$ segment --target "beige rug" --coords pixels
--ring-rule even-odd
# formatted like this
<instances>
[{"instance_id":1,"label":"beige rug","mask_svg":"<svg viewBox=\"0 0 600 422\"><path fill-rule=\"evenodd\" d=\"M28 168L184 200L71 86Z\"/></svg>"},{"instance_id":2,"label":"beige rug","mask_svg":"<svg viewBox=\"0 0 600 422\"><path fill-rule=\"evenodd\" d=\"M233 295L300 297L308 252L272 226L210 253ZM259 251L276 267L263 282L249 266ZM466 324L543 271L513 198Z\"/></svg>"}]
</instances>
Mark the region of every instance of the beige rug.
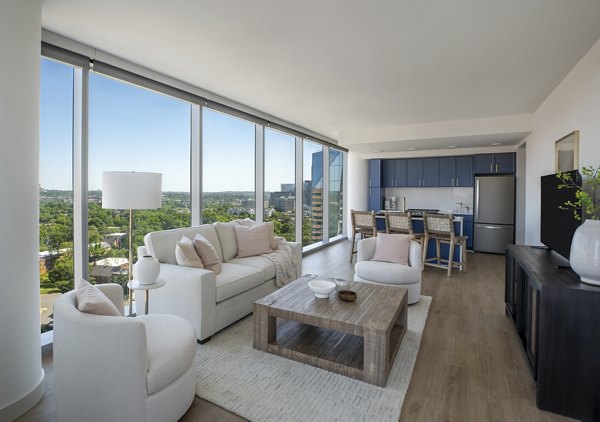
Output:
<instances>
[{"instance_id":1,"label":"beige rug","mask_svg":"<svg viewBox=\"0 0 600 422\"><path fill-rule=\"evenodd\" d=\"M252 421L398 421L415 362L432 298L427 296L421 296L421 301L408 307L408 328L385 389L321 369L255 350L252 346L253 334L253 318L249 316L214 336L208 343L198 346L196 395Z\"/></svg>"}]
</instances>

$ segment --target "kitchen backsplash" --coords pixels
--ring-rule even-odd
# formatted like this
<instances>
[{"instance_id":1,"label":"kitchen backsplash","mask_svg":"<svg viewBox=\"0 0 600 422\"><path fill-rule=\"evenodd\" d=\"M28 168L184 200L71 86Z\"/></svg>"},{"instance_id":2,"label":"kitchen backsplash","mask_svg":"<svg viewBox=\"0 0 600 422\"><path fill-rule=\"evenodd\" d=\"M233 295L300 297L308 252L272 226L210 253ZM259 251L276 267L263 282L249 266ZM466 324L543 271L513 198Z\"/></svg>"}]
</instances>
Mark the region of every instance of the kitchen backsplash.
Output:
<instances>
[{"instance_id":1,"label":"kitchen backsplash","mask_svg":"<svg viewBox=\"0 0 600 422\"><path fill-rule=\"evenodd\" d=\"M473 214L473 188L449 188L451 187L435 188L384 188L384 197L396 196L397 200L397 209L401 211L402 205L402 197L406 198L406 208L440 209L440 212ZM462 210L460 210L458 203L462 203Z\"/></svg>"}]
</instances>

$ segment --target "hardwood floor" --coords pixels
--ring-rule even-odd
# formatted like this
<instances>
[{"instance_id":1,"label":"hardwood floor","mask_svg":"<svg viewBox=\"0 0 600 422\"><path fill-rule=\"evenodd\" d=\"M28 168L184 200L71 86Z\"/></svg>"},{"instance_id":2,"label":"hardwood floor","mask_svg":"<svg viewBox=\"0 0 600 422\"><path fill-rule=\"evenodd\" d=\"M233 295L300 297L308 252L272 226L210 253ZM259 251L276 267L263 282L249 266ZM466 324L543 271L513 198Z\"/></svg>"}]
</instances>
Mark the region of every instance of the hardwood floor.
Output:
<instances>
[{"instance_id":1,"label":"hardwood floor","mask_svg":"<svg viewBox=\"0 0 600 422\"><path fill-rule=\"evenodd\" d=\"M535 404L535 386L511 320L504 313L504 255L469 254L469 273L453 272L453 277L446 277L445 270L428 267L423 272L422 294L433 298L416 363L402 411L400 421L570 421L570 419L539 410ZM350 243L346 241L305 256L303 260L303 273L337 276L352 279L354 266L348 262ZM47 374L45 381L47 388L44 398L31 410L16 421L55 421L52 382L52 357L42 361ZM239 421L243 419L211 403L196 397L191 407L181 421Z\"/></svg>"}]
</instances>

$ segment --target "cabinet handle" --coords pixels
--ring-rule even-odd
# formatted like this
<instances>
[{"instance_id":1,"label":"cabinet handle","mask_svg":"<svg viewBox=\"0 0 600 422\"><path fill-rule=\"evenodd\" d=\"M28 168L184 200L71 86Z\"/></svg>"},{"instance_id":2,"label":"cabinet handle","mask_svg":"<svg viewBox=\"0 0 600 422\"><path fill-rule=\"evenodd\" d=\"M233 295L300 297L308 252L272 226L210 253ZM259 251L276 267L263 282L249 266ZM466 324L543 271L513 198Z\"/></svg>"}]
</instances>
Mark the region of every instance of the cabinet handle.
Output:
<instances>
[{"instance_id":1,"label":"cabinet handle","mask_svg":"<svg viewBox=\"0 0 600 422\"><path fill-rule=\"evenodd\" d=\"M459 180L460 179L456 178L456 185L458 188L459 184Z\"/></svg>"},{"instance_id":2,"label":"cabinet handle","mask_svg":"<svg viewBox=\"0 0 600 422\"><path fill-rule=\"evenodd\" d=\"M452 178L452 186L456 185L455 184L454 180L456 179Z\"/></svg>"},{"instance_id":3,"label":"cabinet handle","mask_svg":"<svg viewBox=\"0 0 600 422\"><path fill-rule=\"evenodd\" d=\"M494 165L490 164L490 173L493 172L493 166Z\"/></svg>"},{"instance_id":4,"label":"cabinet handle","mask_svg":"<svg viewBox=\"0 0 600 422\"><path fill-rule=\"evenodd\" d=\"M369 179L369 184L370 188L372 185L372 181L373 180Z\"/></svg>"},{"instance_id":5,"label":"cabinet handle","mask_svg":"<svg viewBox=\"0 0 600 422\"><path fill-rule=\"evenodd\" d=\"M496 174L498 171L498 164L495 164Z\"/></svg>"},{"instance_id":6,"label":"cabinet handle","mask_svg":"<svg viewBox=\"0 0 600 422\"><path fill-rule=\"evenodd\" d=\"M425 179L422 179L422 186L425 187L426 183L425 184Z\"/></svg>"}]
</instances>

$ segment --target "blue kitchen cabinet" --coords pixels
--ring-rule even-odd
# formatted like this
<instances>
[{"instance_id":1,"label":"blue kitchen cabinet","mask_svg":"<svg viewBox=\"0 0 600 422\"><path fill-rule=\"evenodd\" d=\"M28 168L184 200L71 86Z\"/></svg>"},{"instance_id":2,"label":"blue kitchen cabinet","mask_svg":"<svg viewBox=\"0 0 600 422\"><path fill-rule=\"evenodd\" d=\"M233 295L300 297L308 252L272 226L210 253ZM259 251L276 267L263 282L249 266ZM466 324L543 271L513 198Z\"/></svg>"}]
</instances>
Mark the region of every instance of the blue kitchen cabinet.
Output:
<instances>
[{"instance_id":1,"label":"blue kitchen cabinet","mask_svg":"<svg viewBox=\"0 0 600 422\"><path fill-rule=\"evenodd\" d=\"M406 160L407 175L406 179L407 181L406 186L411 187L421 187L423 172L423 159L419 158L412 158Z\"/></svg>"},{"instance_id":2,"label":"blue kitchen cabinet","mask_svg":"<svg viewBox=\"0 0 600 422\"><path fill-rule=\"evenodd\" d=\"M383 208L383 188L377 187L369 187L369 197L368 210L378 212Z\"/></svg>"},{"instance_id":3,"label":"blue kitchen cabinet","mask_svg":"<svg viewBox=\"0 0 600 422\"><path fill-rule=\"evenodd\" d=\"M516 160L515 153L500 153L498 154L494 154L494 168L496 171L496 173L509 174L514 174L516 169Z\"/></svg>"},{"instance_id":4,"label":"blue kitchen cabinet","mask_svg":"<svg viewBox=\"0 0 600 422\"><path fill-rule=\"evenodd\" d=\"M382 182L381 187L394 187L395 185L396 173L395 160L387 159L382 160Z\"/></svg>"},{"instance_id":5,"label":"blue kitchen cabinet","mask_svg":"<svg viewBox=\"0 0 600 422\"><path fill-rule=\"evenodd\" d=\"M407 159L395 159L396 185L398 187L407 187Z\"/></svg>"},{"instance_id":6,"label":"blue kitchen cabinet","mask_svg":"<svg viewBox=\"0 0 600 422\"><path fill-rule=\"evenodd\" d=\"M382 160L378 159L370 159L369 162L369 187L376 187L378 188L382 186L381 181L382 183Z\"/></svg>"},{"instance_id":7,"label":"blue kitchen cabinet","mask_svg":"<svg viewBox=\"0 0 600 422\"><path fill-rule=\"evenodd\" d=\"M456 169L456 161L455 157L440 157L439 160L439 187L450 187L454 186L455 175Z\"/></svg>"},{"instance_id":8,"label":"blue kitchen cabinet","mask_svg":"<svg viewBox=\"0 0 600 422\"><path fill-rule=\"evenodd\" d=\"M439 186L439 180L438 182L439 172L439 158L424 158L422 165L422 179L421 186L426 187L435 187Z\"/></svg>"},{"instance_id":9,"label":"blue kitchen cabinet","mask_svg":"<svg viewBox=\"0 0 600 422\"><path fill-rule=\"evenodd\" d=\"M456 166L455 167L455 181L454 186L459 187L471 187L474 185L473 156L456 156L455 159Z\"/></svg>"},{"instance_id":10,"label":"blue kitchen cabinet","mask_svg":"<svg viewBox=\"0 0 600 422\"><path fill-rule=\"evenodd\" d=\"M498 153L496 154L481 154L475 155L475 174L514 174L516 169L515 153Z\"/></svg>"},{"instance_id":11,"label":"blue kitchen cabinet","mask_svg":"<svg viewBox=\"0 0 600 422\"><path fill-rule=\"evenodd\" d=\"M377 217L376 220L376 226L378 231L380 232L384 232L386 231L386 227L385 218L383 217Z\"/></svg>"},{"instance_id":12,"label":"blue kitchen cabinet","mask_svg":"<svg viewBox=\"0 0 600 422\"><path fill-rule=\"evenodd\" d=\"M402 187L406 186L406 177L407 173L406 168L406 159L390 159L388 160L383 160L382 169L382 175L383 187Z\"/></svg>"}]
</instances>

